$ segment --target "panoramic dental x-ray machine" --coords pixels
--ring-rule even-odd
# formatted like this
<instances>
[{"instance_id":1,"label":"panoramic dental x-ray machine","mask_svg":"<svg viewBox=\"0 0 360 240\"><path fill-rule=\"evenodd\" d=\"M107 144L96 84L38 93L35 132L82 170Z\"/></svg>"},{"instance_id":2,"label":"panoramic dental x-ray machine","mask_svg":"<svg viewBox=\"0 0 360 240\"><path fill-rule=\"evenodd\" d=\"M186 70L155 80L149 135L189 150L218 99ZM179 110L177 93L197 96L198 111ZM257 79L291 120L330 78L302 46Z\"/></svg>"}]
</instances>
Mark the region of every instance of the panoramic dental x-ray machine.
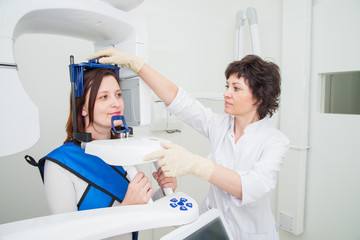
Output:
<instances>
[{"instance_id":1,"label":"panoramic dental x-ray machine","mask_svg":"<svg viewBox=\"0 0 360 240\"><path fill-rule=\"evenodd\" d=\"M40 137L38 110L24 90L19 79L17 68L13 53L14 42L21 35L27 33L43 33L64 35L92 41L96 50L111 47L118 48L147 59L147 36L145 24L125 12L141 4L143 0L124 1L110 0L31 0L1 0L0 5L0 112L7 113L0 118L0 130L2 134L0 141L0 158L29 149ZM200 216L197 203L189 196L184 193L172 193L171 189L165 189L166 196L149 204L97 209L60 214L24 220L0 225L0 239L100 239L130 232L169 226L182 226L162 239L196 239L200 236L220 234L220 239L232 239L228 228L220 212L214 209ZM126 118L124 135L129 137L113 140L93 141L87 136L76 135L84 142L85 153L96 155L111 165L123 165L128 172L130 177L136 175L136 168L132 166L144 163L142 159L145 154L161 149L158 139L129 136L127 132L126 122L131 126L147 125L150 121L149 89L133 71L124 67L107 66L119 72L122 83L122 89L125 105L125 114ZM27 128L21 128L23 118L18 118L17 110L22 108L22 116L27 118ZM91 61L88 63L76 64L72 62L70 66L82 67L99 64ZM79 76L71 79L72 85L79 84ZM124 159L119 159L119 151ZM16 92L17 98L11 98ZM77 88L73 86L73 94Z\"/></svg>"}]
</instances>

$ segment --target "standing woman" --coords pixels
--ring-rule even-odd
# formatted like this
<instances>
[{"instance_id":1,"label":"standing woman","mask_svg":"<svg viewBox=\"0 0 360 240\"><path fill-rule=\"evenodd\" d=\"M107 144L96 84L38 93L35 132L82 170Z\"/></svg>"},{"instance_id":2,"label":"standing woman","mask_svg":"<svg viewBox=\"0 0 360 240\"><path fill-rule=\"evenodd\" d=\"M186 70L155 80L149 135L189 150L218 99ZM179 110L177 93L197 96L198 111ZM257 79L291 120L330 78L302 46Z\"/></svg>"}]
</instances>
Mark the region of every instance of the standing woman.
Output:
<instances>
[{"instance_id":1,"label":"standing woman","mask_svg":"<svg viewBox=\"0 0 360 240\"><path fill-rule=\"evenodd\" d=\"M113 63L130 67L141 77L167 106L167 109L203 135L208 138L211 144L211 154L209 159L193 154L178 145L163 143L165 149L149 154L144 160L160 158L158 163L163 172L159 171L153 176L182 176L188 174L193 174L211 183L209 193L203 205L203 210L217 208L222 211L235 239L247 240L254 239L279 239L278 231L275 220L271 210L271 192L275 188L281 161L288 149L289 143L288 138L282 133L270 125L268 120L278 108L281 80L278 66L273 63L264 61L259 57L250 54L241 60L230 63L225 72L226 79L226 89L224 94L225 106L225 115L216 114L186 93L182 88L178 87L146 64L142 59L115 49L107 49L94 54L89 58L99 58L100 63Z\"/></svg>"},{"instance_id":2,"label":"standing woman","mask_svg":"<svg viewBox=\"0 0 360 240\"><path fill-rule=\"evenodd\" d=\"M70 113L66 127L67 137L63 145L56 149L40 160L38 164L44 183L46 195L50 209L52 213L60 213L123 205L146 204L154 192L148 179L142 172L137 173L133 180L129 181L126 171L120 166L112 166L107 164L99 158L85 153L81 147L79 142L73 138L73 119L70 100ZM101 140L115 138L119 138L112 130L111 117L115 115L122 115L124 111L124 106L118 77L112 70L100 68L84 71L83 84L84 84L82 96L76 99L76 107L78 126L78 132L82 132L91 133L93 140ZM138 234L130 233L118 237L117 239L136 239ZM175 190L177 183L175 178L166 180L167 184ZM115 122L115 126L120 126L123 122L119 120ZM160 197L161 193L160 191L156 194Z\"/></svg>"}]
</instances>

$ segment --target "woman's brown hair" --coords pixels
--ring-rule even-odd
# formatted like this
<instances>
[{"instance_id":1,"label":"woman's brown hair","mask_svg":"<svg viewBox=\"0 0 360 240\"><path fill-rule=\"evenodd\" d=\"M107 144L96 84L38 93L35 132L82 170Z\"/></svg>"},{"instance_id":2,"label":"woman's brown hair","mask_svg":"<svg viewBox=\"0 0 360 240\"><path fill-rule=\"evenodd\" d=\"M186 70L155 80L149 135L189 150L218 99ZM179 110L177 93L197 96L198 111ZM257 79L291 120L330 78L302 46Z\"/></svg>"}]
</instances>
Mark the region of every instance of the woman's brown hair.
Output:
<instances>
[{"instance_id":1,"label":"woman's brown hair","mask_svg":"<svg viewBox=\"0 0 360 240\"><path fill-rule=\"evenodd\" d=\"M246 83L252 91L252 95L256 101L255 104L259 104L257 109L260 119L262 119L268 115L271 117L277 109L279 105L279 99L281 91L281 81L280 70L278 66L274 63L265 61L259 57L255 55L248 55L239 61L235 61L229 64L225 72L226 79L229 79L230 75L236 74L237 78L243 77Z\"/></svg>"},{"instance_id":2,"label":"woman's brown hair","mask_svg":"<svg viewBox=\"0 0 360 240\"><path fill-rule=\"evenodd\" d=\"M76 97L76 113L78 129L76 130L79 132L85 132L86 127L85 124L85 119L82 115L82 110L85 103L87 94L89 94L89 102L88 106L89 120L89 125L93 124L94 118L94 108L97 94L102 81L103 77L108 76L113 76L117 81L120 86L120 80L116 73L109 69L99 68L93 69L85 70L83 76L83 89L81 97ZM67 136L64 143L71 141L78 143L73 137L73 119L71 99L71 94L70 96L70 113L67 121L66 128Z\"/></svg>"}]
</instances>

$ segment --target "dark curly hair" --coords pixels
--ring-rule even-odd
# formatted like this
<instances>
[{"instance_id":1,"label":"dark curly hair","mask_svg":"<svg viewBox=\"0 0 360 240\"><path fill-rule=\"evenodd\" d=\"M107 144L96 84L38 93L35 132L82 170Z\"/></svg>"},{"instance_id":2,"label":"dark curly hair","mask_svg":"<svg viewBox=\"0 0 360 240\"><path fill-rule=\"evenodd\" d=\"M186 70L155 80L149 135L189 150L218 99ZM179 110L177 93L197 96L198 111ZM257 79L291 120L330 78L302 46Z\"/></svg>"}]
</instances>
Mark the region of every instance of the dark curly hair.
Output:
<instances>
[{"instance_id":1,"label":"dark curly hair","mask_svg":"<svg viewBox=\"0 0 360 240\"><path fill-rule=\"evenodd\" d=\"M265 61L259 57L255 55L247 55L241 60L230 63L225 71L226 80L227 79L234 74L239 78L243 77L246 83L252 91L253 96L255 100L255 104L259 104L257 111L259 115L260 119L262 119L268 115L271 117L276 111L279 105L279 99L281 91L281 80L280 71L279 67L275 64L271 62Z\"/></svg>"}]
</instances>

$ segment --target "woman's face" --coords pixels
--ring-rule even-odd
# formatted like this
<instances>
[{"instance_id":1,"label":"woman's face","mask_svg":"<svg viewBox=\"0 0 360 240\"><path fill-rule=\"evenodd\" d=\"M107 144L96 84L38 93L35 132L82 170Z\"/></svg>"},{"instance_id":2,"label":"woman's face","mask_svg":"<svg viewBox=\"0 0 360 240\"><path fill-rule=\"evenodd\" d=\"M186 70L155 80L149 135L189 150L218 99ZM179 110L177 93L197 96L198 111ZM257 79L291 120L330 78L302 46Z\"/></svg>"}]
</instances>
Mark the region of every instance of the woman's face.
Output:
<instances>
[{"instance_id":1,"label":"woman's face","mask_svg":"<svg viewBox=\"0 0 360 240\"><path fill-rule=\"evenodd\" d=\"M245 79L242 77L238 79L236 74L232 74L227 81L226 86L227 89L224 94L225 106L225 113L235 116L240 116L244 117L249 116L255 116L257 113L257 105L255 105L255 100L253 97L252 92L248 85L245 83Z\"/></svg>"},{"instance_id":2,"label":"woman's face","mask_svg":"<svg viewBox=\"0 0 360 240\"><path fill-rule=\"evenodd\" d=\"M122 115L124 108L124 103L122 98L120 86L116 80L113 76L105 76L103 78L98 91L94 107L94 119L93 124L89 126L88 106L89 98L89 92L86 97L86 102L83 108L82 114L85 118L86 127L87 131L93 132L94 130L99 133L109 134L111 126L111 117L117 115ZM114 122L115 126L121 125L122 121L118 120Z\"/></svg>"}]
</instances>

